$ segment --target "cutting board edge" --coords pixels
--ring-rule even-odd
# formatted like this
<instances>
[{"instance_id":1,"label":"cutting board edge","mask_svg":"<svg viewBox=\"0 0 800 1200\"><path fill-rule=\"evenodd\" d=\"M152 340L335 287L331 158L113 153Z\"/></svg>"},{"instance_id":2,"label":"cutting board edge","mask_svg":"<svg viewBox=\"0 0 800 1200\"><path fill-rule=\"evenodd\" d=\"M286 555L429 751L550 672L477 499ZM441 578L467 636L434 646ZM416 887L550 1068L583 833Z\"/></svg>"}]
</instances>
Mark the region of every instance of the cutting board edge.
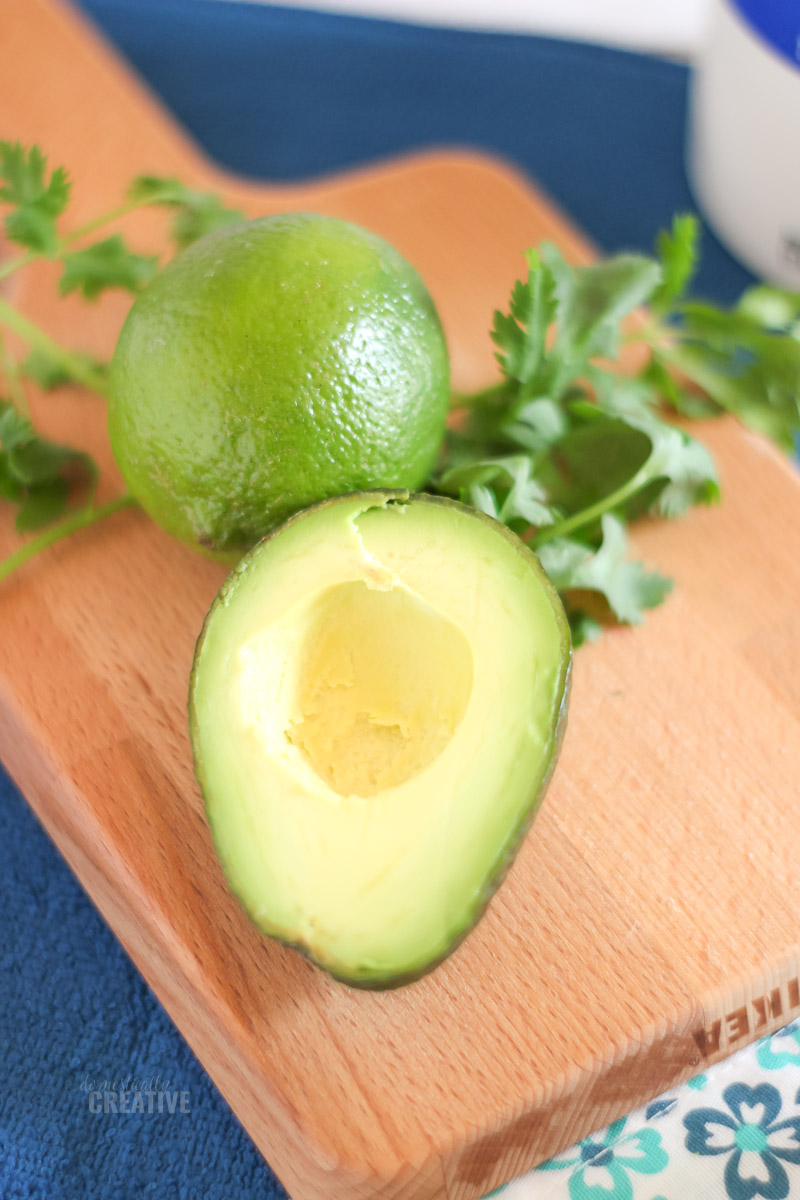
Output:
<instances>
[{"instance_id":1,"label":"cutting board edge","mask_svg":"<svg viewBox=\"0 0 800 1200\"><path fill-rule=\"evenodd\" d=\"M479 1131L445 1155L449 1200L475 1200L533 1168L571 1144L625 1116L737 1052L776 1032L800 1012L800 945L779 967L745 976L723 997L708 994L704 1003L675 1014L673 1025L662 1021L628 1041L610 1061L577 1065L552 1083L545 1097L508 1115L501 1125L484 1134ZM646 1064L656 1066L660 1049L666 1049L672 1058L681 1046L685 1047L685 1060L666 1072L621 1095L602 1100L602 1091L609 1087L609 1075L630 1074L631 1065L644 1053ZM599 1096L593 1101L591 1081L587 1092L586 1077L591 1075ZM595 1104L597 1120L586 1121L586 1110ZM548 1132L536 1139L540 1124ZM774 1005L776 995L781 994L781 1007ZM682 1030L676 1043L675 1028ZM538 1120L546 1112L547 1122Z\"/></svg>"}]
</instances>

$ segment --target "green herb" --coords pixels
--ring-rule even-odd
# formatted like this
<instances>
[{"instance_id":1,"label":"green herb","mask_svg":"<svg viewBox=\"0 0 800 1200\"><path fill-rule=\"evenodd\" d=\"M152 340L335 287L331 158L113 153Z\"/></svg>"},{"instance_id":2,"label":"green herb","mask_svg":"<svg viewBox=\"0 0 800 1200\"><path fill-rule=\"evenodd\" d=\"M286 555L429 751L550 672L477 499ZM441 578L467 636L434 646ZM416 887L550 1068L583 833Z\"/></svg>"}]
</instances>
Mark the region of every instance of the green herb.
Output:
<instances>
[{"instance_id":1,"label":"green herb","mask_svg":"<svg viewBox=\"0 0 800 1200\"><path fill-rule=\"evenodd\" d=\"M225 207L217 197L185 186L175 180L150 177L137 179L120 205L70 233L61 233L58 223L67 210L72 186L63 167L49 172L46 157L36 145L29 149L17 143L0 142L0 204L6 208L3 220L6 236L24 251L0 267L0 280L42 258L62 264L58 288L62 295L77 293L90 302L112 288L137 293L159 271L159 257L133 251L119 232L95 238L97 233L140 207L165 207L173 211L172 235L179 250L210 230L243 219L241 212ZM32 423L26 382L48 391L75 382L103 395L107 384L107 366L88 353L62 346L0 296L0 371L9 399L0 399L0 498L17 506L16 527L22 534L48 528L0 564L0 580L53 542L135 501L128 495L99 508L93 503L98 467L86 452L57 444L39 434ZM19 362L11 353L2 331L10 331L27 345L29 353Z\"/></svg>"},{"instance_id":2,"label":"green herb","mask_svg":"<svg viewBox=\"0 0 800 1200\"><path fill-rule=\"evenodd\" d=\"M216 195L189 188L176 179L140 175L131 186L128 194L130 201L138 205L158 205L173 209L172 236L178 250L182 250L194 241L215 229L245 220L244 214L237 210L225 207Z\"/></svg>"},{"instance_id":3,"label":"green herb","mask_svg":"<svg viewBox=\"0 0 800 1200\"><path fill-rule=\"evenodd\" d=\"M699 227L695 219L687 214L674 217L671 231L663 230L657 236L656 249L661 269L661 281L648 299L650 310L658 314L669 314L670 309L684 296L694 276L698 261L699 239Z\"/></svg>"},{"instance_id":4,"label":"green herb","mask_svg":"<svg viewBox=\"0 0 800 1200\"><path fill-rule=\"evenodd\" d=\"M81 529L104 520L109 516L127 507L136 506L136 501L130 493L124 494L102 505L89 504L74 511L58 523L51 525L0 562L0 583L26 563L53 545Z\"/></svg>"},{"instance_id":5,"label":"green herb","mask_svg":"<svg viewBox=\"0 0 800 1200\"><path fill-rule=\"evenodd\" d=\"M530 458L523 454L504 458L466 462L459 466L453 466L440 477L438 485L440 491L459 496L472 505L513 528L525 529L532 524L540 527L551 524L555 518L553 509L545 503L546 494L541 484L532 477L533 464Z\"/></svg>"},{"instance_id":6,"label":"green herb","mask_svg":"<svg viewBox=\"0 0 800 1200\"><path fill-rule=\"evenodd\" d=\"M686 298L698 261L699 231L695 218L683 214L658 236L654 257L623 253L588 266L573 266L549 243L526 252L526 276L514 285L507 312L496 312L491 332L501 373L498 384L453 401L456 412L430 489L461 498L507 525L534 547L565 600L576 642L595 637L609 620L634 624L668 595L670 581L626 557L626 527L642 515L677 519L693 505L715 503L720 493L714 462L705 447L683 427L687 419L731 413L790 452L800 428L800 295L763 285L748 290L731 311ZM137 208L152 206L170 211L173 244L178 251L211 230L244 218L218 198L170 178L138 176L118 207L65 235L58 228L70 199L70 182L63 167L50 171L39 148L0 142L0 192L6 235L24 251L0 269L0 279L41 258L61 263L60 291L93 300L111 287L137 293L159 269L159 258L132 250L119 233L94 236ZM41 438L31 422L25 380L45 390L76 382L104 394L107 368L84 351L62 347L0 296L0 369L9 398L0 402L0 496L17 505L17 528L30 531L57 522L0 565L0 578L61 537L133 501L130 495L97 509L92 502L97 469L86 454ZM25 341L30 353L18 364L1 336L4 329ZM633 375L620 363L634 344L642 364Z\"/></svg>"},{"instance_id":7,"label":"green herb","mask_svg":"<svg viewBox=\"0 0 800 1200\"><path fill-rule=\"evenodd\" d=\"M62 296L79 290L86 300L94 300L107 288L120 288L136 293L154 276L158 269L158 257L135 254L128 249L121 236L117 234L97 242L85 249L68 252L63 255L64 269L59 285Z\"/></svg>"},{"instance_id":8,"label":"green herb","mask_svg":"<svg viewBox=\"0 0 800 1200\"><path fill-rule=\"evenodd\" d=\"M97 478L96 467L89 455L55 443L36 434L29 420L20 414L10 401L0 399L0 496L17 506L16 527L19 532L35 531L59 519L67 510L71 491L78 484L89 493L90 504Z\"/></svg>"},{"instance_id":9,"label":"green herb","mask_svg":"<svg viewBox=\"0 0 800 1200\"><path fill-rule=\"evenodd\" d=\"M18 143L0 142L0 201L12 207L4 222L5 232L9 239L35 252L48 255L55 252L58 242L56 231L56 219L64 212L69 200L71 186L64 168L58 168L47 178L47 159L36 145L28 151Z\"/></svg>"},{"instance_id":10,"label":"green herb","mask_svg":"<svg viewBox=\"0 0 800 1200\"><path fill-rule=\"evenodd\" d=\"M595 636L608 619L634 624L667 595L671 582L625 558L625 525L645 514L675 519L697 503L713 503L720 497L716 469L706 448L668 417L707 417L730 411L789 451L800 429L800 295L763 286L749 290L731 312L684 298L696 270L699 232L695 218L679 215L657 240L657 258L623 254L590 266L570 267L553 245L526 254L527 274L512 290L508 312L496 312L492 333L503 378L499 385L456 400L455 429L447 438L433 487L483 509L519 533L535 548L567 603L576 642ZM635 375L626 374L618 361L621 352L635 342L646 359ZM636 323L634 311L645 308L646 315Z\"/></svg>"},{"instance_id":11,"label":"green herb","mask_svg":"<svg viewBox=\"0 0 800 1200\"><path fill-rule=\"evenodd\" d=\"M31 351L20 365L20 371L44 391L50 391L69 384L82 381L69 368L69 363L54 358L44 349L38 348ZM79 353L74 355L74 359L80 364L84 372L92 372L104 391L108 367L92 355Z\"/></svg>"},{"instance_id":12,"label":"green herb","mask_svg":"<svg viewBox=\"0 0 800 1200\"><path fill-rule=\"evenodd\" d=\"M593 639L600 630L600 621L606 623L610 615L621 623L638 624L643 619L644 611L660 604L673 587L671 581L656 572L646 570L640 563L629 561L626 556L626 539L624 522L607 512L601 519L600 543L595 549L574 538L558 536L539 547L541 562L554 584L562 594L573 631L573 638L578 644L587 637ZM592 593L594 604L587 605L586 593Z\"/></svg>"}]
</instances>

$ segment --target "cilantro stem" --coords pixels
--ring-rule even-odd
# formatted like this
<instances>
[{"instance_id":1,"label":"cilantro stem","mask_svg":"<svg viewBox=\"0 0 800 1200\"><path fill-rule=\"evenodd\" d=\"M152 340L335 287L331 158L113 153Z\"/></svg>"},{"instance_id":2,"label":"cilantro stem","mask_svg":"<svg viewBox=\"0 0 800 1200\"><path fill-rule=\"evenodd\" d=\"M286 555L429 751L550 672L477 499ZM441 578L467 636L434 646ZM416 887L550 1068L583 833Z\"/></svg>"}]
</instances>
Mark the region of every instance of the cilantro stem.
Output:
<instances>
[{"instance_id":1,"label":"cilantro stem","mask_svg":"<svg viewBox=\"0 0 800 1200\"><path fill-rule=\"evenodd\" d=\"M637 340L641 340L648 346L655 358L665 365L677 371L691 381L712 399L724 408L725 377L704 366L689 350L681 345L675 329L653 320L642 323L637 332Z\"/></svg>"},{"instance_id":2,"label":"cilantro stem","mask_svg":"<svg viewBox=\"0 0 800 1200\"><path fill-rule=\"evenodd\" d=\"M0 332L0 364L5 375L10 397L18 413L30 421L30 410L21 377L18 365L9 351L4 338Z\"/></svg>"},{"instance_id":3,"label":"cilantro stem","mask_svg":"<svg viewBox=\"0 0 800 1200\"><path fill-rule=\"evenodd\" d=\"M653 354L664 363L689 379L709 397L721 406L725 408L725 396L726 380L724 376L704 367L690 353L681 349L679 344L666 345L662 342L652 345Z\"/></svg>"},{"instance_id":4,"label":"cilantro stem","mask_svg":"<svg viewBox=\"0 0 800 1200\"><path fill-rule=\"evenodd\" d=\"M633 478L617 489L593 504L552 525L542 528L535 536L533 540L534 547L558 538L570 536L577 530L594 523L607 512L611 511L641 488L641 482L638 472Z\"/></svg>"},{"instance_id":5,"label":"cilantro stem","mask_svg":"<svg viewBox=\"0 0 800 1200\"><path fill-rule=\"evenodd\" d=\"M0 323L15 332L33 347L39 349L64 368L70 376L90 389L104 396L107 389L106 381L102 374L82 359L61 346L37 326L30 321L4 299L0 296Z\"/></svg>"},{"instance_id":6,"label":"cilantro stem","mask_svg":"<svg viewBox=\"0 0 800 1200\"><path fill-rule=\"evenodd\" d=\"M60 240L59 247L59 253L69 248L84 237L88 236L104 226L148 205L140 201L128 200L114 209L86 223Z\"/></svg>"},{"instance_id":7,"label":"cilantro stem","mask_svg":"<svg viewBox=\"0 0 800 1200\"><path fill-rule=\"evenodd\" d=\"M22 267L43 257L44 257L40 252L30 251L13 259L0 268L0 280L4 279L12 274Z\"/></svg>"},{"instance_id":8,"label":"cilantro stem","mask_svg":"<svg viewBox=\"0 0 800 1200\"><path fill-rule=\"evenodd\" d=\"M136 210L148 206L141 201L127 201L110 211L92 220L60 239L52 253L31 250L13 259L0 267L0 280L7 278L18 270L34 262L43 260L58 261L77 242L108 224L120 219Z\"/></svg>"},{"instance_id":9,"label":"cilantro stem","mask_svg":"<svg viewBox=\"0 0 800 1200\"><path fill-rule=\"evenodd\" d=\"M45 530L0 562L0 583L31 559L46 549L75 532L98 522L123 508L135 505L136 501L131 493L126 493L121 496L100 506L89 505L75 512L63 520Z\"/></svg>"}]
</instances>

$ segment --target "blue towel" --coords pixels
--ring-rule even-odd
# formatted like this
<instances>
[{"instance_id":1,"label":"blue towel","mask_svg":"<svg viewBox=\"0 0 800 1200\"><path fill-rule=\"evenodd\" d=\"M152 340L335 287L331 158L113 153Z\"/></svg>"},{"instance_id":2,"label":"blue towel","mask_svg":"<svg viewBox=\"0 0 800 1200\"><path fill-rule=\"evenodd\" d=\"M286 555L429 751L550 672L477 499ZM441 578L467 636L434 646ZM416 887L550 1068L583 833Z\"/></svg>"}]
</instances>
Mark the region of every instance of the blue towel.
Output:
<instances>
[{"instance_id":1,"label":"blue towel","mask_svg":"<svg viewBox=\"0 0 800 1200\"><path fill-rule=\"evenodd\" d=\"M677 211L693 208L681 168L687 75L682 67L635 55L544 39L442 30L210 0L85 0L83 5L207 150L227 167L269 179L299 178L434 144L466 144L501 153L535 176L603 249L650 248L656 231ZM0 951L0 1199L5 1200L266 1200L284 1193L11 784L0 774L0 888L3 928ZM698 290L721 301L735 298L751 278L708 234ZM155 1111L103 1112L103 1091L117 1092L127 1078L131 1104Z\"/></svg>"}]
</instances>

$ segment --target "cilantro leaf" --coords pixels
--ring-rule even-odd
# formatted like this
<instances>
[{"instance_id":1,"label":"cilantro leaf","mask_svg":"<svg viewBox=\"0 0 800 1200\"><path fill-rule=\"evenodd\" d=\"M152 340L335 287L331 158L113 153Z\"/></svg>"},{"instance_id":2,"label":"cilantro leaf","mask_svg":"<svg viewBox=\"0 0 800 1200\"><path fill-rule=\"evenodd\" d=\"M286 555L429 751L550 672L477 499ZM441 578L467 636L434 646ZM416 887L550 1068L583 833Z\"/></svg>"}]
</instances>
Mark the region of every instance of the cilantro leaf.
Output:
<instances>
[{"instance_id":1,"label":"cilantro leaf","mask_svg":"<svg viewBox=\"0 0 800 1200\"><path fill-rule=\"evenodd\" d=\"M141 176L135 179L128 192L128 198L136 203L159 205L176 209L172 227L172 236L178 250L184 249L193 242L210 231L245 219L244 214L238 210L229 208L214 194L190 188L173 178L153 176Z\"/></svg>"},{"instance_id":2,"label":"cilantro leaf","mask_svg":"<svg viewBox=\"0 0 800 1200\"><path fill-rule=\"evenodd\" d=\"M176 213L172 227L172 236L178 250L182 250L209 232L244 220L244 215L237 210L229 209L215 195L199 198L191 205L184 206Z\"/></svg>"},{"instance_id":3,"label":"cilantro leaf","mask_svg":"<svg viewBox=\"0 0 800 1200\"><path fill-rule=\"evenodd\" d=\"M541 486L533 476L532 460L527 456L519 455L473 462L450 468L437 481L437 490L456 496L466 503L471 504L511 527L547 526L553 523L555 515Z\"/></svg>"},{"instance_id":4,"label":"cilantro leaf","mask_svg":"<svg viewBox=\"0 0 800 1200\"><path fill-rule=\"evenodd\" d=\"M33 487L50 482L61 477L62 469L75 462L77 457L77 452L67 447L62 446L35 435L32 430L29 439L9 448L3 447L8 474L24 487Z\"/></svg>"},{"instance_id":5,"label":"cilantro leaf","mask_svg":"<svg viewBox=\"0 0 800 1200\"><path fill-rule=\"evenodd\" d=\"M640 372L637 378L639 382L650 388L661 404L678 414L693 419L701 419L718 415L721 411L719 405L696 387L688 386L665 366L658 356L654 354Z\"/></svg>"},{"instance_id":6,"label":"cilantro leaf","mask_svg":"<svg viewBox=\"0 0 800 1200\"><path fill-rule=\"evenodd\" d=\"M18 505L16 525L18 532L30 532L56 520L67 510L73 485L78 484L93 491L97 478L97 468L90 456L80 451L60 445L38 435L28 420L16 411L10 401L0 399L0 496Z\"/></svg>"},{"instance_id":7,"label":"cilantro leaf","mask_svg":"<svg viewBox=\"0 0 800 1200\"><path fill-rule=\"evenodd\" d=\"M585 422L578 433L589 470L606 481L606 495L621 487L626 487L625 515L630 519L646 511L656 511L659 515L672 518L682 515L690 505L715 503L721 497L715 464L708 450L686 431L656 417L655 394L642 380L605 375L599 388L597 406L577 403L573 409ZM586 501L580 508L600 498L579 490L577 499ZM619 413L610 424L603 416L604 412ZM649 443L649 451L642 459L643 435ZM630 472L627 486L624 477L626 467ZM646 493L647 504L641 504Z\"/></svg>"},{"instance_id":8,"label":"cilantro leaf","mask_svg":"<svg viewBox=\"0 0 800 1200\"><path fill-rule=\"evenodd\" d=\"M177 178L146 175L140 175L133 180L126 193L128 200L135 204L148 205L147 204L177 206L187 203L189 198L193 194L191 190Z\"/></svg>"},{"instance_id":9,"label":"cilantro leaf","mask_svg":"<svg viewBox=\"0 0 800 1200\"><path fill-rule=\"evenodd\" d=\"M552 271L534 250L529 250L525 256L529 268L526 282L518 280L512 289L508 315L495 310L493 329L490 336L500 350L496 356L505 375L523 385L530 385L536 380L538 371L545 357L547 332L556 314L555 279Z\"/></svg>"},{"instance_id":10,"label":"cilantro leaf","mask_svg":"<svg viewBox=\"0 0 800 1200\"><path fill-rule=\"evenodd\" d=\"M661 280L661 267L654 260L626 253L589 266L575 267L567 263L555 246L545 243L539 253L530 250L526 256L528 271L526 281L518 281L512 290L508 313L496 312L491 336L498 348L497 359L512 389L506 396L506 434L531 448L541 441L541 432L530 419L537 411L528 407L531 402L548 404L549 425L552 429L554 407L561 403L587 370L593 357L615 357L618 350L620 322L650 296ZM548 348L548 330L555 326L555 337Z\"/></svg>"},{"instance_id":11,"label":"cilantro leaf","mask_svg":"<svg viewBox=\"0 0 800 1200\"><path fill-rule=\"evenodd\" d=\"M584 417L590 418L599 410L606 414L624 420L637 417L647 418L657 410L660 400L659 392L653 382L643 373L633 377L592 366L587 371L587 378L593 389L595 406L591 409L580 401L573 405L573 411Z\"/></svg>"},{"instance_id":12,"label":"cilantro leaf","mask_svg":"<svg viewBox=\"0 0 800 1200\"><path fill-rule=\"evenodd\" d=\"M589 416L583 423L577 424L539 460L537 478L543 486L549 503L568 516L593 509L624 489L627 501L635 491L632 482L645 465L651 453L651 441L644 432L615 417L607 417L592 406L587 405ZM583 536L590 539L599 527L600 511L583 529ZM622 499L613 509L620 515L626 510Z\"/></svg>"},{"instance_id":13,"label":"cilantro leaf","mask_svg":"<svg viewBox=\"0 0 800 1200\"><path fill-rule=\"evenodd\" d=\"M630 521L650 511L669 518L681 515L692 504L716 502L720 494L715 464L705 447L683 430L658 419L645 402L649 390L635 386L638 381L620 379L620 394L612 404L610 395L604 399L606 407L580 400L572 404L573 428L540 459L536 477L544 486L548 501L569 515L601 506ZM595 528L591 523L584 527L584 538ZM617 381L608 376L610 387Z\"/></svg>"},{"instance_id":14,"label":"cilantro leaf","mask_svg":"<svg viewBox=\"0 0 800 1200\"><path fill-rule=\"evenodd\" d=\"M700 228L697 219L693 216L684 214L673 217L671 231L662 230L657 237L656 247L662 270L662 281L650 298L649 304L652 311L663 312L669 310L685 293L694 276L698 261Z\"/></svg>"},{"instance_id":15,"label":"cilantro leaf","mask_svg":"<svg viewBox=\"0 0 800 1200\"><path fill-rule=\"evenodd\" d=\"M652 417L648 419L635 418L636 427L647 434L651 442L651 453L635 480L642 488L658 482L663 485L653 499L652 507L662 516L673 519L684 514L691 505L716 503L721 496L715 463L706 447L683 430Z\"/></svg>"},{"instance_id":16,"label":"cilantro leaf","mask_svg":"<svg viewBox=\"0 0 800 1200\"><path fill-rule=\"evenodd\" d=\"M536 452L552 445L565 435L569 428L569 415L564 406L547 397L540 397L514 406L513 412L500 426L500 431L503 437L531 452Z\"/></svg>"},{"instance_id":17,"label":"cilantro leaf","mask_svg":"<svg viewBox=\"0 0 800 1200\"><path fill-rule=\"evenodd\" d=\"M21 504L25 498L25 488L14 476L8 465L8 456L11 451L25 442L30 435L30 423L19 414L11 402L0 398L0 497L16 505Z\"/></svg>"},{"instance_id":18,"label":"cilantro leaf","mask_svg":"<svg viewBox=\"0 0 800 1200\"><path fill-rule=\"evenodd\" d=\"M69 499L69 485L65 479L54 478L45 485L29 488L20 502L15 524L18 533L34 532L58 520L67 511Z\"/></svg>"},{"instance_id":19,"label":"cilantro leaf","mask_svg":"<svg viewBox=\"0 0 800 1200\"><path fill-rule=\"evenodd\" d=\"M621 254L589 266L575 268L568 265L554 245L546 244L542 249L542 258L554 274L558 306L556 335L550 357L553 362L551 396L560 397L571 383L581 375L592 357L616 358L619 350L621 321L647 300L661 281L661 267L653 260L639 255Z\"/></svg>"},{"instance_id":20,"label":"cilantro leaf","mask_svg":"<svg viewBox=\"0 0 800 1200\"><path fill-rule=\"evenodd\" d=\"M558 590L567 594L568 607L570 592L595 592L603 598L618 621L635 625L642 621L644 610L659 606L671 589L672 581L626 558L626 537L623 523L611 514L605 514L602 519L602 541L597 550L573 538L556 538L536 548L543 567ZM571 606L584 612L579 600Z\"/></svg>"},{"instance_id":21,"label":"cilantro leaf","mask_svg":"<svg viewBox=\"0 0 800 1200\"><path fill-rule=\"evenodd\" d=\"M69 200L71 185L65 170L59 167L47 178L47 159L37 145L27 150L18 142L0 141L0 201L14 207L5 217L5 230L9 239L36 252L50 255L57 247L56 219L64 212Z\"/></svg>"},{"instance_id":22,"label":"cilantro leaf","mask_svg":"<svg viewBox=\"0 0 800 1200\"><path fill-rule=\"evenodd\" d=\"M736 306L736 311L757 322L762 328L773 332L788 333L795 338L800 338L800 293L766 285L758 285L745 291Z\"/></svg>"},{"instance_id":23,"label":"cilantro leaf","mask_svg":"<svg viewBox=\"0 0 800 1200\"><path fill-rule=\"evenodd\" d=\"M726 312L709 305L695 302L681 305L680 348L665 353L678 369L694 381L723 409L731 412L752 428L770 437L789 453L793 450L795 436L800 428L800 340L765 329L756 318L745 309Z\"/></svg>"},{"instance_id":24,"label":"cilantro leaf","mask_svg":"<svg viewBox=\"0 0 800 1200\"><path fill-rule=\"evenodd\" d=\"M21 370L41 388L46 392L76 381L62 362L53 358L43 350L35 348L21 364ZM101 361L88 354L73 353L73 357L101 375L108 375L108 364Z\"/></svg>"},{"instance_id":25,"label":"cilantro leaf","mask_svg":"<svg viewBox=\"0 0 800 1200\"><path fill-rule=\"evenodd\" d=\"M80 250L64 254L64 270L58 286L62 296L78 290L88 300L96 299L105 289L120 288L136 293L153 277L158 268L158 257L135 254L128 249L121 235L116 234Z\"/></svg>"},{"instance_id":26,"label":"cilantro leaf","mask_svg":"<svg viewBox=\"0 0 800 1200\"><path fill-rule=\"evenodd\" d=\"M568 620L570 625L572 644L576 648L587 642L595 642L602 636L603 628L602 621L580 608L570 607L567 611Z\"/></svg>"}]
</instances>

